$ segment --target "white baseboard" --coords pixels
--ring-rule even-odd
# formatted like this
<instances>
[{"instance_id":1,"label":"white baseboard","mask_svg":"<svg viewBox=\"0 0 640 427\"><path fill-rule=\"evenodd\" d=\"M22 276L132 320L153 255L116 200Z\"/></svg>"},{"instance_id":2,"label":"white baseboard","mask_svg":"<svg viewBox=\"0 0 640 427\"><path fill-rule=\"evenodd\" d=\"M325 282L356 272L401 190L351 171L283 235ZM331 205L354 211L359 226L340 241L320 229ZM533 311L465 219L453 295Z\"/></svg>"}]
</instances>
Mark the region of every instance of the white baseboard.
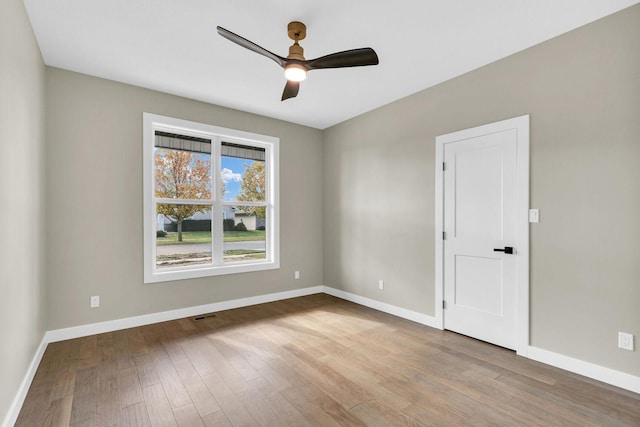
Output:
<instances>
[{"instance_id":1,"label":"white baseboard","mask_svg":"<svg viewBox=\"0 0 640 427\"><path fill-rule=\"evenodd\" d=\"M143 315L96 323L49 331L45 335L45 339L48 343L87 336L156 323L184 318L206 313L210 313L292 298L314 294L323 293L323 286L312 287L262 295L226 301Z\"/></svg>"},{"instance_id":2,"label":"white baseboard","mask_svg":"<svg viewBox=\"0 0 640 427\"><path fill-rule=\"evenodd\" d=\"M553 352L536 347L530 346L528 350L528 358L540 362L593 379L637 393L640 393L640 377L618 371L598 365Z\"/></svg>"},{"instance_id":3,"label":"white baseboard","mask_svg":"<svg viewBox=\"0 0 640 427\"><path fill-rule=\"evenodd\" d=\"M398 307L393 305L357 295L327 286L323 286L323 292L327 294L371 308L380 311L399 317L432 327L437 328L437 323L435 317Z\"/></svg>"},{"instance_id":4,"label":"white baseboard","mask_svg":"<svg viewBox=\"0 0 640 427\"><path fill-rule=\"evenodd\" d=\"M48 344L44 337L43 337L29 366L27 372L22 381L15 397L2 423L2 427L10 427L14 426L25 399L30 386L35 375Z\"/></svg>"},{"instance_id":5,"label":"white baseboard","mask_svg":"<svg viewBox=\"0 0 640 427\"><path fill-rule=\"evenodd\" d=\"M48 331L45 333L44 342L48 343L87 336L151 324L194 316L205 313L210 313L303 296L320 293L324 293L399 317L432 327L436 327L436 321L434 317L354 294L326 286L317 286L239 299L208 304L161 312L66 328Z\"/></svg>"}]
</instances>

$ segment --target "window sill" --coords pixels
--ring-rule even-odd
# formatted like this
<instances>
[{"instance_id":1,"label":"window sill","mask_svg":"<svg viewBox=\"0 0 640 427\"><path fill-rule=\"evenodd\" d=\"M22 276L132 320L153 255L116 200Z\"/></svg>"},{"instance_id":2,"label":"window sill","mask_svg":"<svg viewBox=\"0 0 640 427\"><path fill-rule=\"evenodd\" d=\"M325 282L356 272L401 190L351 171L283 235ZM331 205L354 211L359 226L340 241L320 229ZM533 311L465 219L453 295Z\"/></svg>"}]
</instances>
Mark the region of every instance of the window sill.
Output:
<instances>
[{"instance_id":1,"label":"window sill","mask_svg":"<svg viewBox=\"0 0 640 427\"><path fill-rule=\"evenodd\" d=\"M257 261L250 263L244 263L236 265L210 266L204 266L200 268L191 267L183 270L155 271L144 271L144 284L200 278L223 275L271 270L280 268L279 263L275 261Z\"/></svg>"}]
</instances>

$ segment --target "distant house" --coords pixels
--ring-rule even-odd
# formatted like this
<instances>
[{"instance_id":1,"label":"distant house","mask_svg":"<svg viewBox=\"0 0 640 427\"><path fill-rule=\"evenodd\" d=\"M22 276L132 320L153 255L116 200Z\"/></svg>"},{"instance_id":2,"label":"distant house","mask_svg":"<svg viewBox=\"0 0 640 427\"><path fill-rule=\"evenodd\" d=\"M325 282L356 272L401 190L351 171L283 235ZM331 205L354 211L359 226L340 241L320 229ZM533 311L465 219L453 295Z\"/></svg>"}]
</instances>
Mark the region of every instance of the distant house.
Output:
<instances>
[{"instance_id":1,"label":"distant house","mask_svg":"<svg viewBox=\"0 0 640 427\"><path fill-rule=\"evenodd\" d=\"M248 230L256 230L259 228L265 228L265 222L264 218L259 217L254 214L250 215L244 212L240 211L236 211L234 220L236 225L242 221Z\"/></svg>"},{"instance_id":2,"label":"distant house","mask_svg":"<svg viewBox=\"0 0 640 427\"><path fill-rule=\"evenodd\" d=\"M231 211L227 216L227 212L225 211L224 219L234 219L234 224L236 225L241 222L244 223L247 230L256 230L259 228L264 229L265 225L265 219L258 216L254 214L249 214L245 212L234 207L229 206ZM227 207L225 205L225 210Z\"/></svg>"}]
</instances>

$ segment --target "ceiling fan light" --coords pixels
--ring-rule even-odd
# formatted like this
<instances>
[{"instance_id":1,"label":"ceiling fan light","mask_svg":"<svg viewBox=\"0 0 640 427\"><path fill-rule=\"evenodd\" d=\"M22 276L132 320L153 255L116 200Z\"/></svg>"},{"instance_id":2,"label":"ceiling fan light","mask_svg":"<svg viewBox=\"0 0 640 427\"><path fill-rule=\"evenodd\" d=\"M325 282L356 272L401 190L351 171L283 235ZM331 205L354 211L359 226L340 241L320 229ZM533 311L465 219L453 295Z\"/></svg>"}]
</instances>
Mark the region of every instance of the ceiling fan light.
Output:
<instances>
[{"instance_id":1,"label":"ceiling fan light","mask_svg":"<svg viewBox=\"0 0 640 427\"><path fill-rule=\"evenodd\" d=\"M285 67L284 72L286 79L290 81L299 82L305 80L306 76L306 69L302 66L298 64L290 64Z\"/></svg>"}]
</instances>

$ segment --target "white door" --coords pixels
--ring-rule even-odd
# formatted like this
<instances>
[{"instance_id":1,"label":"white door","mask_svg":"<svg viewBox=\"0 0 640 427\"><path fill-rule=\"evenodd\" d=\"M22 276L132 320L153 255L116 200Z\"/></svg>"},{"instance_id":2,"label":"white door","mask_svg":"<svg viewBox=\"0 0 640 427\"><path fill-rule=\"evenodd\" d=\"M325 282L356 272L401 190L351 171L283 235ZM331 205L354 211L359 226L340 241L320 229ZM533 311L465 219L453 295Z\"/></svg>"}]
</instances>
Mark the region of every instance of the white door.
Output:
<instances>
[{"instance_id":1,"label":"white door","mask_svg":"<svg viewBox=\"0 0 640 427\"><path fill-rule=\"evenodd\" d=\"M521 245L529 239L519 239L518 181L520 177L518 171L518 128L501 121L502 126L491 125L451 134L442 145L443 169L443 253L444 309L443 314L444 328L510 349L516 349L518 341L518 278L519 259L529 254Z\"/></svg>"}]
</instances>

